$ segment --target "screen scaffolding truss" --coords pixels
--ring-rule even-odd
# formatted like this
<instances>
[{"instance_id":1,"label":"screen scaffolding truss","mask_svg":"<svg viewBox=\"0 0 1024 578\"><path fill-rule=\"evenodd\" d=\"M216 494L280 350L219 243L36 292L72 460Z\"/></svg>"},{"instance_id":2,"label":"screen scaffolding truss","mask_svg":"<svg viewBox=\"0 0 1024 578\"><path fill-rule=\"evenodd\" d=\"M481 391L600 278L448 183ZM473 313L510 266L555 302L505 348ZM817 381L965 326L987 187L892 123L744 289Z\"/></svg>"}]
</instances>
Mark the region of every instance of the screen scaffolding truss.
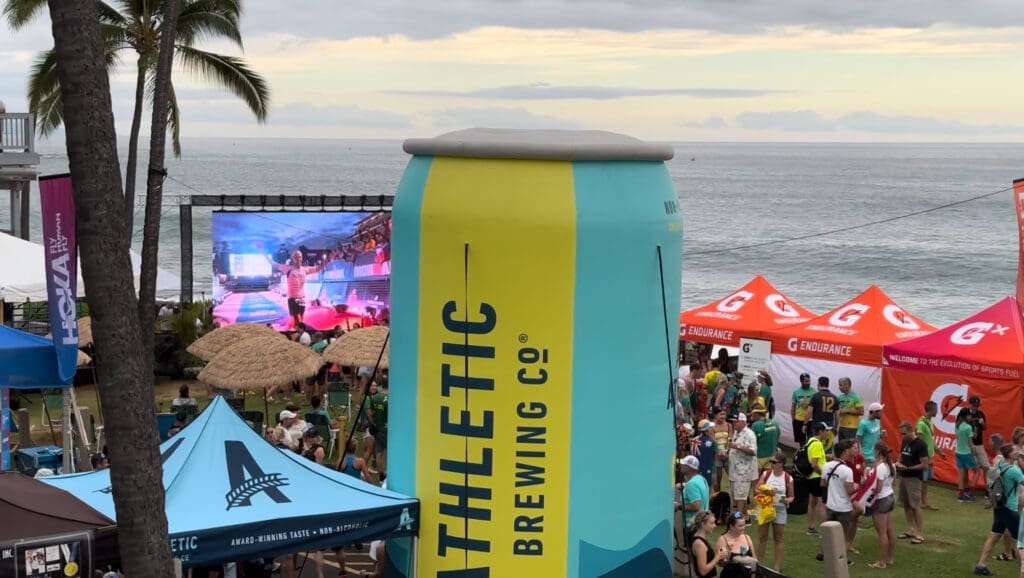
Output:
<instances>
[{"instance_id":1,"label":"screen scaffolding truss","mask_svg":"<svg viewBox=\"0 0 1024 578\"><path fill-rule=\"evenodd\" d=\"M182 203L179 207L180 228L181 274L181 292L180 299L182 303L191 303L194 297L193 278L193 230L192 225L193 207L204 207L227 211L236 210L240 212L283 211L308 212L351 212L390 211L392 207L393 195L192 195L187 202Z\"/></svg>"}]
</instances>

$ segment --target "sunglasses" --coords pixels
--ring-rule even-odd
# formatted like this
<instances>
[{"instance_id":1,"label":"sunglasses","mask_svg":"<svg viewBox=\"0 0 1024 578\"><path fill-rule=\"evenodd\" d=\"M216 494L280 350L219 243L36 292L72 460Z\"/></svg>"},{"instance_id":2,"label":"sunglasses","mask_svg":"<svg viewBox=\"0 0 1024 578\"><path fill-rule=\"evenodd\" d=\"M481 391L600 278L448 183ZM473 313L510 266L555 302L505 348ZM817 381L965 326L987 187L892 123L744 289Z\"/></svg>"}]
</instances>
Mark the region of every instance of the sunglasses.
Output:
<instances>
[{"instance_id":1,"label":"sunglasses","mask_svg":"<svg viewBox=\"0 0 1024 578\"><path fill-rule=\"evenodd\" d=\"M772 464L777 464L782 463L777 460L769 460L769 463Z\"/></svg>"},{"instance_id":2,"label":"sunglasses","mask_svg":"<svg viewBox=\"0 0 1024 578\"><path fill-rule=\"evenodd\" d=\"M738 511L734 513L732 517L735 519L739 520L745 518L744 513Z\"/></svg>"}]
</instances>

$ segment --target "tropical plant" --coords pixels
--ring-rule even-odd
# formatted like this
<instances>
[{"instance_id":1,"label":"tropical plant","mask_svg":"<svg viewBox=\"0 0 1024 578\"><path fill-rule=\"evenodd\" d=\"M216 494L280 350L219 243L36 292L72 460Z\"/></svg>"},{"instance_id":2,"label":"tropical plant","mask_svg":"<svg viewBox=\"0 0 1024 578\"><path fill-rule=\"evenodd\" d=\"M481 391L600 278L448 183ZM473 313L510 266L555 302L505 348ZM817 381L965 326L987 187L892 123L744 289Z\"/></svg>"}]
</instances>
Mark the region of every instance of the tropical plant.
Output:
<instances>
[{"instance_id":1,"label":"tropical plant","mask_svg":"<svg viewBox=\"0 0 1024 578\"><path fill-rule=\"evenodd\" d=\"M176 23L175 38L175 54L180 68L242 99L259 122L265 121L268 112L270 93L268 83L241 58L200 50L196 44L205 39L225 39L243 49L239 25L242 8L242 0L183 0ZM144 103L153 94L162 26L163 0L116 0L110 3L97 1L107 72L112 72L120 65L125 52L132 51L137 56L135 98L129 143L125 185L125 212L131 229L134 209L139 134ZM36 114L40 133L46 135L63 125L64 112L54 51L50 49L39 54L32 67L28 87L29 110ZM46 0L5 0L3 14L12 29L19 30L45 11ZM174 155L181 156L180 136L181 122L177 98L172 84L169 91L168 118Z\"/></svg>"}]
</instances>

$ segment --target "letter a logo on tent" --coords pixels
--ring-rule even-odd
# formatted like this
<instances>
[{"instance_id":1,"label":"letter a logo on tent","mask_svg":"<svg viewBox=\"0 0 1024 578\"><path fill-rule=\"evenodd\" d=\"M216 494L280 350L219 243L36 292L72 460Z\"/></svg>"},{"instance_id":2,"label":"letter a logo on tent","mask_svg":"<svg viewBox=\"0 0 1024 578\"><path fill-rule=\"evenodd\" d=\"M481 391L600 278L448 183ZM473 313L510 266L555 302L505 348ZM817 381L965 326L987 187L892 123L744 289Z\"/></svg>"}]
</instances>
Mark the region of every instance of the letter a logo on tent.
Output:
<instances>
[{"instance_id":1,"label":"letter a logo on tent","mask_svg":"<svg viewBox=\"0 0 1024 578\"><path fill-rule=\"evenodd\" d=\"M746 291L739 291L724 299L716 307L718 311L729 313L738 311L740 309L754 296L753 293Z\"/></svg>"},{"instance_id":2,"label":"letter a logo on tent","mask_svg":"<svg viewBox=\"0 0 1024 578\"><path fill-rule=\"evenodd\" d=\"M241 441L225 441L226 463L231 490L226 494L227 511L234 507L250 506L252 497L260 493L264 493L276 503L286 503L292 501L281 492L279 487L288 485L287 480L278 473L265 474ZM246 472L250 477L246 479Z\"/></svg>"}]
</instances>

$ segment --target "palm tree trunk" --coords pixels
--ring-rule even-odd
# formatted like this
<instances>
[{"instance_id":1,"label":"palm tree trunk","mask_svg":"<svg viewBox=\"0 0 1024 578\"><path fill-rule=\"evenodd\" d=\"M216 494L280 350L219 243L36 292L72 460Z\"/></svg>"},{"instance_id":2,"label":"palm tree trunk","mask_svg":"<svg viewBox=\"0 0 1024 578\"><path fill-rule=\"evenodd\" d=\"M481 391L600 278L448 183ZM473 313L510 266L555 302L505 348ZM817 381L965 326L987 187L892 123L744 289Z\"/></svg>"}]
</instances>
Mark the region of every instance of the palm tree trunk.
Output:
<instances>
[{"instance_id":1,"label":"palm tree trunk","mask_svg":"<svg viewBox=\"0 0 1024 578\"><path fill-rule=\"evenodd\" d=\"M64 110L67 148L74 187L82 271L93 324L101 401L107 415L105 422L111 466L111 479L124 574L133 578L165 578L174 574L168 535L157 430L153 412L152 376L144 374L144 353L140 338L138 311L127 244L130 230L126 223L108 77L105 68L96 0L48 0Z\"/></svg>"},{"instance_id":2,"label":"palm tree trunk","mask_svg":"<svg viewBox=\"0 0 1024 578\"><path fill-rule=\"evenodd\" d=\"M145 56L140 53L137 65L137 79L134 108L129 140L124 199L124 208L128 230L131 231L134 225L135 193L137 173L139 135L141 127L141 120L145 98L146 71ZM131 236L129 235L127 246L131 246Z\"/></svg>"},{"instance_id":3,"label":"palm tree trunk","mask_svg":"<svg viewBox=\"0 0 1024 578\"><path fill-rule=\"evenodd\" d=\"M164 11L160 27L160 43L154 89L151 128L151 137L140 273L139 314L143 348L151 354L146 356L148 375L152 375L154 342L155 298L163 186L166 170L164 166L172 69L176 26L181 4L179 0L165 0Z\"/></svg>"}]
</instances>

